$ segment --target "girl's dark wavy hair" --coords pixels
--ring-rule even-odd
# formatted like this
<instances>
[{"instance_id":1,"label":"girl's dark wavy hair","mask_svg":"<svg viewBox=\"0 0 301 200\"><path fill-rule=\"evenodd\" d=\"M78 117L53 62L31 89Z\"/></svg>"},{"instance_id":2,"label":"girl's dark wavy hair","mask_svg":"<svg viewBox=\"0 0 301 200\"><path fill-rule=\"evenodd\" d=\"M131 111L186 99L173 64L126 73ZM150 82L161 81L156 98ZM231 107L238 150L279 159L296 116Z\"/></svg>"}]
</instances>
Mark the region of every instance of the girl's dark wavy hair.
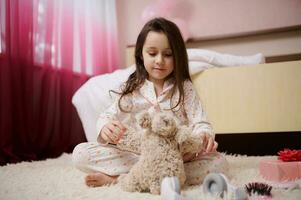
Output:
<instances>
[{"instance_id":1,"label":"girl's dark wavy hair","mask_svg":"<svg viewBox=\"0 0 301 200\"><path fill-rule=\"evenodd\" d=\"M173 108L171 104L171 110L177 107L180 103L183 104L184 100L184 95L183 84L185 80L191 80L189 73L188 62L188 58L185 44L180 31L176 24L170 21L163 18L154 18L145 24L138 36L136 43L135 52L135 56L136 70L130 75L128 79L125 83L124 87L121 88L121 92L114 92L121 95L119 99L118 105L121 111L126 112L121 106L120 102L125 95L130 94L136 89L142 86L143 82L148 78L148 74L143 63L143 57L142 52L145 41L148 34L151 31L163 33L167 36L172 52L173 57L174 69L168 78L173 77L175 81L172 91L170 101L170 105L172 102L172 98L177 88L179 91L179 99Z\"/></svg>"}]
</instances>

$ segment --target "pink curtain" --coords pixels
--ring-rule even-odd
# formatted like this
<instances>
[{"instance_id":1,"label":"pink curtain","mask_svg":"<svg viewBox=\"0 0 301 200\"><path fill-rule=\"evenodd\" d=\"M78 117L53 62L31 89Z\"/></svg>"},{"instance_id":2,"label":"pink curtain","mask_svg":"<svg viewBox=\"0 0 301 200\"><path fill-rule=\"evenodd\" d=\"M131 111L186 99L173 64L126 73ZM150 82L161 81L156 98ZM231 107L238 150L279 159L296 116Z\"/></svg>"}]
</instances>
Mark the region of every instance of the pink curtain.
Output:
<instances>
[{"instance_id":1,"label":"pink curtain","mask_svg":"<svg viewBox=\"0 0 301 200\"><path fill-rule=\"evenodd\" d=\"M63 152L71 152L75 145L86 140L78 115L71 103L71 99L74 93L90 76L113 71L119 66L115 5L115 1L81 0L54 0L50 1L44 0L0 0L0 34L0 106L1 110L0 129L0 165L27 160L35 160L58 156Z\"/></svg>"}]
</instances>

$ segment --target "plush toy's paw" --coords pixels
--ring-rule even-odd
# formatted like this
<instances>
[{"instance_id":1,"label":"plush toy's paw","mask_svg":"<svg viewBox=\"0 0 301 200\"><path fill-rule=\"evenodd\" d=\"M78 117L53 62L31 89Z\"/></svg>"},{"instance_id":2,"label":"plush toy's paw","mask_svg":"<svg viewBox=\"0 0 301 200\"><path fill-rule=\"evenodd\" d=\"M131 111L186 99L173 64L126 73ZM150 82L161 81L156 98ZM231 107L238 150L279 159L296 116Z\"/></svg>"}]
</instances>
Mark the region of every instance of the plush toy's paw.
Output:
<instances>
[{"instance_id":1,"label":"plush toy's paw","mask_svg":"<svg viewBox=\"0 0 301 200\"><path fill-rule=\"evenodd\" d=\"M151 125L151 117L149 113L147 112L143 112L139 114L138 113L137 120L139 125L143 128L149 128Z\"/></svg>"},{"instance_id":2,"label":"plush toy's paw","mask_svg":"<svg viewBox=\"0 0 301 200\"><path fill-rule=\"evenodd\" d=\"M189 135L191 135L192 130L190 130L192 129L186 126L182 126L180 127L179 127L175 138L178 144L182 145L185 141L189 139Z\"/></svg>"},{"instance_id":3,"label":"plush toy's paw","mask_svg":"<svg viewBox=\"0 0 301 200\"><path fill-rule=\"evenodd\" d=\"M190 152L188 153L196 153L200 151L203 147L203 138L198 134L193 133L192 129L190 127L184 126L180 126L182 127L179 127L176 137L176 139L178 143L180 146L180 152L183 154Z\"/></svg>"},{"instance_id":4,"label":"plush toy's paw","mask_svg":"<svg viewBox=\"0 0 301 200\"><path fill-rule=\"evenodd\" d=\"M177 130L177 125L176 121L172 115L165 113L159 113L154 116L152 124L152 130L158 134L167 137L174 136Z\"/></svg>"}]
</instances>

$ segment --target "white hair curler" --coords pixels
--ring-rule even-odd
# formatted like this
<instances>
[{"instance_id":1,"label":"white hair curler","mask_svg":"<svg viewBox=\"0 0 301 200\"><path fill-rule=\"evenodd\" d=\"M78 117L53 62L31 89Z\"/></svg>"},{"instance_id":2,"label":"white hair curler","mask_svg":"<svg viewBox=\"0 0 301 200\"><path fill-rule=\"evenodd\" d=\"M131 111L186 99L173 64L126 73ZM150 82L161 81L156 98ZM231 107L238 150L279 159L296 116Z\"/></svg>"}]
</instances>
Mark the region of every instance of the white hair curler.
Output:
<instances>
[{"instance_id":1,"label":"white hair curler","mask_svg":"<svg viewBox=\"0 0 301 200\"><path fill-rule=\"evenodd\" d=\"M161 196L163 200L189 200L188 198L181 196L181 190L180 183L178 177L166 177L162 180L161 185Z\"/></svg>"},{"instance_id":2,"label":"white hair curler","mask_svg":"<svg viewBox=\"0 0 301 200\"><path fill-rule=\"evenodd\" d=\"M205 178L203 182L203 192L205 193L209 193L213 195L219 195L222 199L224 195L224 194L230 192L233 194L233 198L236 200L247 200L248 198L248 196L246 192L243 188L236 187L230 184L229 181L225 175L220 173L209 173Z\"/></svg>"}]
</instances>

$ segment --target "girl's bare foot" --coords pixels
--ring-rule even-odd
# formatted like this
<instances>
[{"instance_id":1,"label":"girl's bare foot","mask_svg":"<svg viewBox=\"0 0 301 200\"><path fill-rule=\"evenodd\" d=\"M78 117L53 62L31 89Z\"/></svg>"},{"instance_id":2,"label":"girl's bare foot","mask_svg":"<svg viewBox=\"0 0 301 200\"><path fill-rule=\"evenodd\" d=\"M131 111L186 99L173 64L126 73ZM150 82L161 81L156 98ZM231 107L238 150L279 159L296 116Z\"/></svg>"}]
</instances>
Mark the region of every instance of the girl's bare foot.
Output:
<instances>
[{"instance_id":1,"label":"girl's bare foot","mask_svg":"<svg viewBox=\"0 0 301 200\"><path fill-rule=\"evenodd\" d=\"M92 187L97 187L102 186L108 184L113 184L117 182L117 177L119 176L111 176L101 173L94 173L86 176L85 181L87 186Z\"/></svg>"}]
</instances>

